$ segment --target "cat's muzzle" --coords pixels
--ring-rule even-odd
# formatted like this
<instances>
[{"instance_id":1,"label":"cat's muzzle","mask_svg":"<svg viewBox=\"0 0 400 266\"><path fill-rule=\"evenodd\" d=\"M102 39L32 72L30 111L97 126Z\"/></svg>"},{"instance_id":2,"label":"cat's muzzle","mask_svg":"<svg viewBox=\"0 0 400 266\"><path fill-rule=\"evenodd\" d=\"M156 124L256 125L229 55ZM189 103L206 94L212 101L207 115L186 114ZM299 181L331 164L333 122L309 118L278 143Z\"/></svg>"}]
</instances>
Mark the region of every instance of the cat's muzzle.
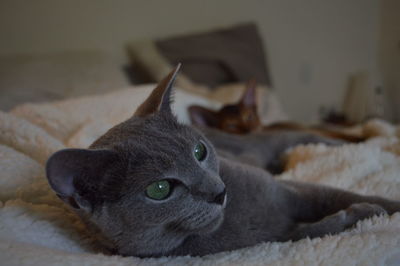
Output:
<instances>
[{"instance_id":1,"label":"cat's muzzle","mask_svg":"<svg viewBox=\"0 0 400 266\"><path fill-rule=\"evenodd\" d=\"M226 203L226 189L224 188L222 192L218 193L215 197L210 203L214 203L219 205L223 205L223 207Z\"/></svg>"}]
</instances>

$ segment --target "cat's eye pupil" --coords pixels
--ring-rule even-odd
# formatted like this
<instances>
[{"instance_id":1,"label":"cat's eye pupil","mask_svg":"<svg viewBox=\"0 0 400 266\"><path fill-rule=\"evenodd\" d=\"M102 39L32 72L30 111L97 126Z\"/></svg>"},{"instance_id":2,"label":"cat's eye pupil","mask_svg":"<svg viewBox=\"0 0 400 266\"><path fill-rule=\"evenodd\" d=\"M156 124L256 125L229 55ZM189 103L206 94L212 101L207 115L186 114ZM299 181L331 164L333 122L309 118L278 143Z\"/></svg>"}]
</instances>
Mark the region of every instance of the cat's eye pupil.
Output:
<instances>
[{"instance_id":1,"label":"cat's eye pupil","mask_svg":"<svg viewBox=\"0 0 400 266\"><path fill-rule=\"evenodd\" d=\"M206 148L204 144L200 142L201 143L199 143L195 146L194 153L195 158L199 161L201 161L205 159L206 155Z\"/></svg>"},{"instance_id":2,"label":"cat's eye pupil","mask_svg":"<svg viewBox=\"0 0 400 266\"><path fill-rule=\"evenodd\" d=\"M166 180L160 180L162 181L158 181L151 184L146 188L146 196L152 199L158 200L162 200L166 198L170 195L171 187L170 183Z\"/></svg>"}]
</instances>

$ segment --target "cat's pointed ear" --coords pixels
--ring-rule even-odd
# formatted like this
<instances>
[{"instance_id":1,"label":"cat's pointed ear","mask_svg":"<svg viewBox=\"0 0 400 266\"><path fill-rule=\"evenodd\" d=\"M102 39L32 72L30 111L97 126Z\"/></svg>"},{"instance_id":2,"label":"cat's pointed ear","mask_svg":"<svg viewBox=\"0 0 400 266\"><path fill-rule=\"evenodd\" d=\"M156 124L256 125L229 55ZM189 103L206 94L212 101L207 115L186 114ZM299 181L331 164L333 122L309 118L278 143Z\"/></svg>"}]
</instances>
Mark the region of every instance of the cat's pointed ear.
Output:
<instances>
[{"instance_id":1,"label":"cat's pointed ear","mask_svg":"<svg viewBox=\"0 0 400 266\"><path fill-rule=\"evenodd\" d=\"M46 166L46 173L48 181L51 187L61 199L75 208L90 209L91 207L91 200L96 192L90 193L95 188L104 173L105 169L116 160L116 153L108 150L67 149L64 149L53 154L48 160Z\"/></svg>"},{"instance_id":2,"label":"cat's pointed ear","mask_svg":"<svg viewBox=\"0 0 400 266\"><path fill-rule=\"evenodd\" d=\"M245 106L249 107L257 105L256 104L256 91L257 83L255 79L250 79L247 83L243 94L242 97L239 102Z\"/></svg>"},{"instance_id":3,"label":"cat's pointed ear","mask_svg":"<svg viewBox=\"0 0 400 266\"><path fill-rule=\"evenodd\" d=\"M158 85L152 92L144 102L139 106L134 115L137 116L143 117L150 114L154 113L158 111L172 113L171 108L171 104L172 90L174 82L181 66L181 64L178 64L173 71L170 72Z\"/></svg>"},{"instance_id":4,"label":"cat's pointed ear","mask_svg":"<svg viewBox=\"0 0 400 266\"><path fill-rule=\"evenodd\" d=\"M193 105L188 108L189 115L191 120L192 124L203 127L217 127L218 119L218 114L215 112L206 108L199 106Z\"/></svg>"}]
</instances>

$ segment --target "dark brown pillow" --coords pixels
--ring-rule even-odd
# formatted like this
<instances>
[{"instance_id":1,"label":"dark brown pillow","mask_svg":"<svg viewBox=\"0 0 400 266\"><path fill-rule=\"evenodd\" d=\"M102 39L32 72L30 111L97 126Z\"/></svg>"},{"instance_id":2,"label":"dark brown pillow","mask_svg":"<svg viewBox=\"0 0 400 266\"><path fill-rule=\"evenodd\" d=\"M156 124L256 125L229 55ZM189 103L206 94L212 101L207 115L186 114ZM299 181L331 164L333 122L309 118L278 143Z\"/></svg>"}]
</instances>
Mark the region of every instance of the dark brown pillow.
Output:
<instances>
[{"instance_id":1,"label":"dark brown pillow","mask_svg":"<svg viewBox=\"0 0 400 266\"><path fill-rule=\"evenodd\" d=\"M245 82L251 78L255 78L259 83L271 86L271 82L266 63L265 55L261 38L258 32L257 27L254 23L246 23L227 29L218 30L204 33L187 35L160 40L155 41L156 46L162 55L166 57L169 62L174 65L180 62L183 63L182 72L197 83L204 84L210 87L214 87L225 83L236 82Z\"/></svg>"}]
</instances>

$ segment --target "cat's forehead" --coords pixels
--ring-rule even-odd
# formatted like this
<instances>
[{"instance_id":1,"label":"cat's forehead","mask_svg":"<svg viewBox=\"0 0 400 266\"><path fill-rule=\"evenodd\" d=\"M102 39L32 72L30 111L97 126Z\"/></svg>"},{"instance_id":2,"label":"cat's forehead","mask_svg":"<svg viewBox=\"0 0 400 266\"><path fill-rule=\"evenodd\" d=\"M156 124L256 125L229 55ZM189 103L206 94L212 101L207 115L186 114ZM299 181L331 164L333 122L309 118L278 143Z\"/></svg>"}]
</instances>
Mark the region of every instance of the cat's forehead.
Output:
<instances>
[{"instance_id":1,"label":"cat's forehead","mask_svg":"<svg viewBox=\"0 0 400 266\"><path fill-rule=\"evenodd\" d=\"M134 117L112 128L104 135L91 145L91 148L109 148L121 150L135 148L131 146L141 146L145 144L147 149L164 149L173 146L179 146L179 144L190 143L196 141L201 138L200 133L185 125L178 123L175 118L173 118L160 114L156 114L145 118Z\"/></svg>"},{"instance_id":2,"label":"cat's forehead","mask_svg":"<svg viewBox=\"0 0 400 266\"><path fill-rule=\"evenodd\" d=\"M133 136L141 140L145 139L150 140L155 144L159 142L171 141L175 142L174 140L182 142L191 142L197 140L200 136L200 134L188 126L178 123L174 117L173 120L170 116L166 116L161 114L158 114L146 119L138 119L139 121L132 120L133 124Z\"/></svg>"}]
</instances>

